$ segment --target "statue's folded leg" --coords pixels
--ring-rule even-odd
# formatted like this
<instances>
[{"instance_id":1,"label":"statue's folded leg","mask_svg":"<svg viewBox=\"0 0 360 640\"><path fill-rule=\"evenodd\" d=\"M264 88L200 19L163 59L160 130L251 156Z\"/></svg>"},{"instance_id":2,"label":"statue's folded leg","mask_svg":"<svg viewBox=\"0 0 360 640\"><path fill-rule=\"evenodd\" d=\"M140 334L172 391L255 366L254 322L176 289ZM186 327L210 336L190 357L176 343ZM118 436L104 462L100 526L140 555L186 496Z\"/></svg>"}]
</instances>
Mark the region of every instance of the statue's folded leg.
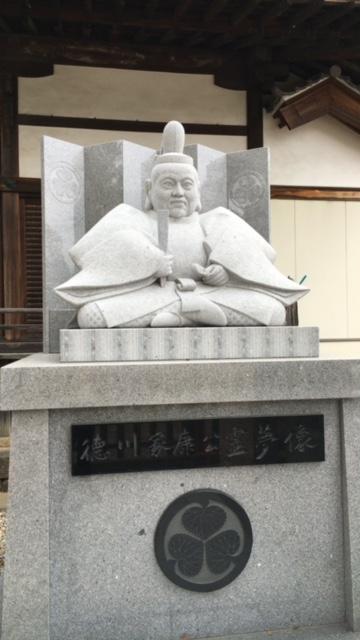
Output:
<instances>
[{"instance_id":1,"label":"statue's folded leg","mask_svg":"<svg viewBox=\"0 0 360 640\"><path fill-rule=\"evenodd\" d=\"M216 303L202 295L195 293L178 291L174 282L169 281L164 288L156 284L143 289L120 295L110 297L86 304L79 310L77 318L80 328L125 327L144 327L151 326L156 327L179 326L225 326L227 322L226 316L221 308Z\"/></svg>"},{"instance_id":2,"label":"statue's folded leg","mask_svg":"<svg viewBox=\"0 0 360 640\"><path fill-rule=\"evenodd\" d=\"M80 308L77 318L78 322L80 328L93 328L126 326L127 327L143 327L150 326L151 321L155 314L161 310L176 305L180 308L180 303L176 292L175 283L169 281L165 287L161 287L157 284L151 285L145 288L101 299L95 302L89 303Z\"/></svg>"},{"instance_id":3,"label":"statue's folded leg","mask_svg":"<svg viewBox=\"0 0 360 640\"><path fill-rule=\"evenodd\" d=\"M78 323L81 328L126 327L209 326L233 326L284 325L286 314L284 305L274 297L263 292L231 286L213 288L199 283L195 291L185 293L177 291L175 283L169 281L164 288L156 284L143 289L103 299L85 305L78 311Z\"/></svg>"},{"instance_id":4,"label":"statue's folded leg","mask_svg":"<svg viewBox=\"0 0 360 640\"><path fill-rule=\"evenodd\" d=\"M227 325L232 326L281 326L285 324L286 316L286 311L284 305L277 299L266 293L249 289L242 289L239 287L228 286L209 291L211 292L204 294L219 305L227 317Z\"/></svg>"}]
</instances>

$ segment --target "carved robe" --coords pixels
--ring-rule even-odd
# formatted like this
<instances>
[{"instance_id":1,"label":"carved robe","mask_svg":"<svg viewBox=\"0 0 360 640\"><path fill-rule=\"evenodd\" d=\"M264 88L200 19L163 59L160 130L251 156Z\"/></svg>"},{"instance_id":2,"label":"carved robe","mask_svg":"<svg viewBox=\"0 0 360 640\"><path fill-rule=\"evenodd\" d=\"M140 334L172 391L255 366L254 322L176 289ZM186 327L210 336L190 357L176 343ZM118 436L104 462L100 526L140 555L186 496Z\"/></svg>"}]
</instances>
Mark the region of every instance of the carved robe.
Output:
<instances>
[{"instance_id":1,"label":"carved robe","mask_svg":"<svg viewBox=\"0 0 360 640\"><path fill-rule=\"evenodd\" d=\"M252 320L252 324L268 324L272 311L271 301L278 300L285 306L293 303L309 290L283 276L273 264L276 254L270 245L248 224L229 210L220 207L203 214L194 213L186 218L169 218L169 238L168 253L174 255L174 273L163 288L157 283L157 273L163 253L158 247L157 217L155 211L143 212L122 203L104 216L69 252L80 271L56 290L60 296L77 307L96 301L109 327L131 325L132 321L167 307L180 298L186 300L186 294L181 293L175 282L176 278L191 278L197 281L194 294L207 296L214 302L224 307L244 314ZM229 282L223 287L208 286L201 282L196 274L195 263L203 267L216 263L222 265L230 276Z\"/></svg>"}]
</instances>

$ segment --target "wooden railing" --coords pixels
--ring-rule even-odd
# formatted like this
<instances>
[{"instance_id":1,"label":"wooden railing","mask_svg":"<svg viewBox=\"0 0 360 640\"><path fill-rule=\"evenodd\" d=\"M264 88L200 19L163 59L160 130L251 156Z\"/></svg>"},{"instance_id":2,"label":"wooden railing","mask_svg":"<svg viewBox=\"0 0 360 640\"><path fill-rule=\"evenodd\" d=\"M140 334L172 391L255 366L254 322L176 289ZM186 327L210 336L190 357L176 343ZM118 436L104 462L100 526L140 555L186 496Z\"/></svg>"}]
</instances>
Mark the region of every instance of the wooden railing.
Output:
<instances>
[{"instance_id":1,"label":"wooden railing","mask_svg":"<svg viewBox=\"0 0 360 640\"><path fill-rule=\"evenodd\" d=\"M42 351L43 342L42 321L42 308L10 308L0 307L0 358L6 358L33 353Z\"/></svg>"},{"instance_id":2,"label":"wooden railing","mask_svg":"<svg viewBox=\"0 0 360 640\"><path fill-rule=\"evenodd\" d=\"M0 176L0 349L0 356L2 363L5 359L42 350L42 283L41 210L40 180L36 179Z\"/></svg>"}]
</instances>

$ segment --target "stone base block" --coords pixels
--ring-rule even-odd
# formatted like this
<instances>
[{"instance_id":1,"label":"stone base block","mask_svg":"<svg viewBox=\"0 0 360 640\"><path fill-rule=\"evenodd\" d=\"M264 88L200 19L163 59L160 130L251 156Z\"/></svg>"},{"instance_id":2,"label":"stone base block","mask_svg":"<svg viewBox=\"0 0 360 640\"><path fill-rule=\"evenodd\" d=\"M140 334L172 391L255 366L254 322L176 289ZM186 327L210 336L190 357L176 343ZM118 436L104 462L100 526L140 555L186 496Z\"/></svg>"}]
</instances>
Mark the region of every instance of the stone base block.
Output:
<instances>
[{"instance_id":1,"label":"stone base block","mask_svg":"<svg viewBox=\"0 0 360 640\"><path fill-rule=\"evenodd\" d=\"M214 327L121 329L66 329L60 331L60 361L67 362L142 361L167 360L186 360L272 358L319 357L319 332L317 327L288 327Z\"/></svg>"}]
</instances>

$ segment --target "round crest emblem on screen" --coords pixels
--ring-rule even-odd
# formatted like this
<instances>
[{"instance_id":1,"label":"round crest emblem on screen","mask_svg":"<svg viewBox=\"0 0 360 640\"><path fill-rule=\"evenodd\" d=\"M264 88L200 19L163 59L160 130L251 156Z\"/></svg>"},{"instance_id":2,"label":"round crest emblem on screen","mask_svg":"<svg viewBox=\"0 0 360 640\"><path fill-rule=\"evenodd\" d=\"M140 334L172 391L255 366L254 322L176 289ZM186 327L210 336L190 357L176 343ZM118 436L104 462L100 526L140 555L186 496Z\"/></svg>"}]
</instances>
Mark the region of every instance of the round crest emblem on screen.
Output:
<instances>
[{"instance_id":1,"label":"round crest emblem on screen","mask_svg":"<svg viewBox=\"0 0 360 640\"><path fill-rule=\"evenodd\" d=\"M155 553L158 564L167 578L180 587L194 591L205 592L219 589L231 583L243 570L250 556L253 539L250 521L245 511L234 499L223 492L209 489L190 491L174 500L166 509L159 520L155 533Z\"/></svg>"}]
</instances>

